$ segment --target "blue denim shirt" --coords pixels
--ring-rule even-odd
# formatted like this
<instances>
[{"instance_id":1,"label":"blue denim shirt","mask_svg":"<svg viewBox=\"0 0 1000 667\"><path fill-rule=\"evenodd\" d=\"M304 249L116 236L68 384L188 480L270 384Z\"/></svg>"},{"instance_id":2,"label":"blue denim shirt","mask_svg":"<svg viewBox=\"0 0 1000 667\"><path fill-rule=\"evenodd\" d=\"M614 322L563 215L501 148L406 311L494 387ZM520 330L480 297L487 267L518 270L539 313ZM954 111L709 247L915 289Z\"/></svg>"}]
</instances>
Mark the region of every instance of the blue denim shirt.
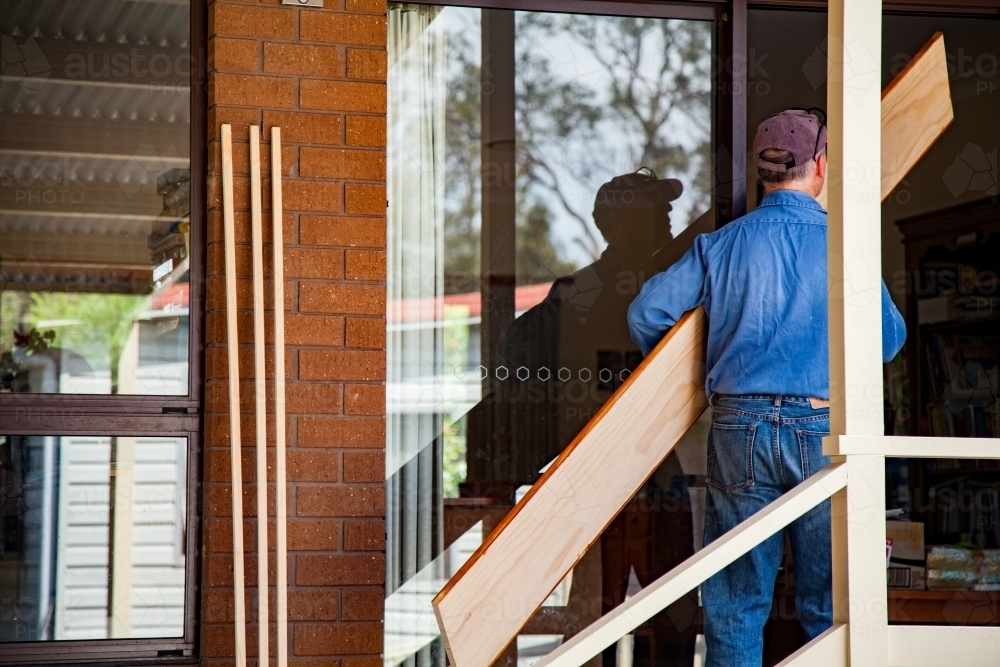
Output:
<instances>
[{"instance_id":1,"label":"blue denim shirt","mask_svg":"<svg viewBox=\"0 0 1000 667\"><path fill-rule=\"evenodd\" d=\"M757 209L715 232L698 236L692 248L673 267L649 280L629 308L628 317L631 336L646 355L685 312L703 304L709 320L706 388L709 394L752 395L772 394L829 398L827 287L827 214L814 198L803 192L782 190L766 195ZM883 360L892 360L905 341L905 324L882 281Z\"/></svg>"}]
</instances>

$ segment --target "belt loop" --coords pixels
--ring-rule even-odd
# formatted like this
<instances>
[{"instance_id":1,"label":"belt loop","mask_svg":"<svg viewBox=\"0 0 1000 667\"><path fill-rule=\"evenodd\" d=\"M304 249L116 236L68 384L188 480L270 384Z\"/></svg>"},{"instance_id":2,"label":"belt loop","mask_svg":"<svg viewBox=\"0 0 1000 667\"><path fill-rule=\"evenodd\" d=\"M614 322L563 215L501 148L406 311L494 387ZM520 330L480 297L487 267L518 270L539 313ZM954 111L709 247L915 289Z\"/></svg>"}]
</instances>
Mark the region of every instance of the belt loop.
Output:
<instances>
[{"instance_id":1,"label":"belt loop","mask_svg":"<svg viewBox=\"0 0 1000 667\"><path fill-rule=\"evenodd\" d=\"M774 395L774 406L776 409L780 408L782 399L782 395Z\"/></svg>"},{"instance_id":2,"label":"belt loop","mask_svg":"<svg viewBox=\"0 0 1000 667\"><path fill-rule=\"evenodd\" d=\"M711 392L708 398L708 402L710 407L715 407L715 401L718 395L717 392Z\"/></svg>"}]
</instances>

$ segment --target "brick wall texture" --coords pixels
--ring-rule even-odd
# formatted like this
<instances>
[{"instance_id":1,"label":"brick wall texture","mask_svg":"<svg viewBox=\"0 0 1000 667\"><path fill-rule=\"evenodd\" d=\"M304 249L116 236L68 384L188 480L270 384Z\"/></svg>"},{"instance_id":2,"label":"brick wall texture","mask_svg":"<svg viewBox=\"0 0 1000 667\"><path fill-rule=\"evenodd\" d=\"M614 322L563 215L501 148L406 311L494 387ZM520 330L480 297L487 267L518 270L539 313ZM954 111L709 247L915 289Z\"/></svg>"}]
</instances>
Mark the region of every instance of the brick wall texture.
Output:
<instances>
[{"instance_id":1,"label":"brick wall texture","mask_svg":"<svg viewBox=\"0 0 1000 667\"><path fill-rule=\"evenodd\" d=\"M289 664L298 667L377 667L381 666L384 568L385 276L386 0L326 0L322 9L283 6L272 2L213 1L209 3L209 155L203 544L200 640L203 665L232 665L234 652L231 503L224 262L221 183L220 125L233 125L240 355L246 570L247 640L251 665L257 663L255 450L248 126L261 126L265 240L270 238L270 127L281 127L284 210L288 473ZM271 244L264 244L267 344L273 345ZM271 665L276 654L273 550L270 560ZM270 543L274 549L273 448L269 459ZM268 384L268 411L273 411L273 384ZM274 347L268 347L267 364L272 374Z\"/></svg>"}]
</instances>

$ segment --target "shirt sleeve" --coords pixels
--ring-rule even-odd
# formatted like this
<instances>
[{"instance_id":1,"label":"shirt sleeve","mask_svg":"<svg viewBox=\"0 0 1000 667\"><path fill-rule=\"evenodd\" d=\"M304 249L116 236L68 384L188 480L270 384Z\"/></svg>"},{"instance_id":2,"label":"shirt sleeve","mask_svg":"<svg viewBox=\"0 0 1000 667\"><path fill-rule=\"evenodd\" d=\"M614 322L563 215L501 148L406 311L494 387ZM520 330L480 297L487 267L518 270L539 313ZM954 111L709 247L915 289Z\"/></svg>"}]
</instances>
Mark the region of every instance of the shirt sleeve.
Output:
<instances>
[{"instance_id":1,"label":"shirt sleeve","mask_svg":"<svg viewBox=\"0 0 1000 667\"><path fill-rule=\"evenodd\" d=\"M628 320L631 338L640 348L644 356L650 352L684 313L700 305L705 299L707 268L704 256L704 235L698 237L693 245L676 264L647 281L637 297L629 307Z\"/></svg>"},{"instance_id":2,"label":"shirt sleeve","mask_svg":"<svg viewBox=\"0 0 1000 667\"><path fill-rule=\"evenodd\" d=\"M906 327L902 316L892 300L884 280L881 282L882 300L882 325L883 347L883 361L888 362L893 359L903 346L906 338Z\"/></svg>"}]
</instances>

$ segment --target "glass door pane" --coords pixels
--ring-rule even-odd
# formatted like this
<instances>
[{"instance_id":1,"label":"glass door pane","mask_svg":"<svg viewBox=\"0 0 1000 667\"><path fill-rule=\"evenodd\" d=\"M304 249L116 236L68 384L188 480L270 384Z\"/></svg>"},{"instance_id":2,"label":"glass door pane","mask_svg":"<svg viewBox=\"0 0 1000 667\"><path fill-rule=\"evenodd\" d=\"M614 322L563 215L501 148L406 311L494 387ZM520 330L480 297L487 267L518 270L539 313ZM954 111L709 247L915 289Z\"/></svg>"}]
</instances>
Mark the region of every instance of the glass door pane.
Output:
<instances>
[{"instance_id":1,"label":"glass door pane","mask_svg":"<svg viewBox=\"0 0 1000 667\"><path fill-rule=\"evenodd\" d=\"M677 260L691 241L681 233L696 221L715 220L712 185L715 23L704 21L499 10L392 3L389 14L389 278L388 349L386 662L444 665L436 623L428 605L431 598L641 361L641 353L629 336L625 313L645 281ZM687 475L677 456L671 456L570 578L557 589L548 603L569 619L573 603L586 601L572 626L581 627L625 598L631 577L644 585L694 551ZM557 645L565 634L525 632L511 649L525 666ZM674 639L693 651L694 635ZM670 641L645 650L661 655Z\"/></svg>"},{"instance_id":2,"label":"glass door pane","mask_svg":"<svg viewBox=\"0 0 1000 667\"><path fill-rule=\"evenodd\" d=\"M0 83L0 315L0 392L97 394L187 395L190 222L190 7L186 1L142 2L87 0L81 2L13 0L5 3L0 19L3 71Z\"/></svg>"},{"instance_id":3,"label":"glass door pane","mask_svg":"<svg viewBox=\"0 0 1000 667\"><path fill-rule=\"evenodd\" d=\"M0 435L0 642L159 637L183 637L184 631L185 565L187 546L186 496L187 437Z\"/></svg>"}]
</instances>

